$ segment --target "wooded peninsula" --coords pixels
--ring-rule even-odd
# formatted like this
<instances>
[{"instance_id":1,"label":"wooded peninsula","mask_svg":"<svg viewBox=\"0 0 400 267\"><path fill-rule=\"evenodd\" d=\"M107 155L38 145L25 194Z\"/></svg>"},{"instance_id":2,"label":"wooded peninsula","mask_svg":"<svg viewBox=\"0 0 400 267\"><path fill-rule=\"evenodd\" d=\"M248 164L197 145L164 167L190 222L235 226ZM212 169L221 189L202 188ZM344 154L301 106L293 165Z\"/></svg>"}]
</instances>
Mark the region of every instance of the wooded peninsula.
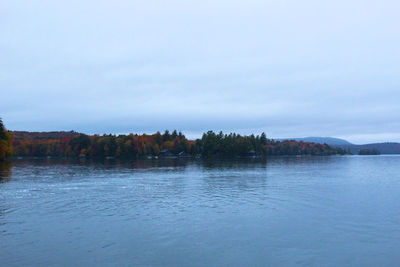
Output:
<instances>
[{"instance_id":1,"label":"wooded peninsula","mask_svg":"<svg viewBox=\"0 0 400 267\"><path fill-rule=\"evenodd\" d=\"M154 134L127 134L115 135L111 134L97 135L88 135L72 131L68 132L41 132L7 131L0 119L0 159L4 159L12 155L18 157L69 157L92 158L122 158L126 159L147 158L199 157L208 158L247 158L264 157L278 155L341 155L346 154L345 150L325 144L321 144L290 140L282 141L276 141L267 138L265 133L258 135L242 135L234 133L226 134L222 132L217 133L210 131L204 133L200 139L188 140L185 135L175 130L171 132L167 130L163 133L158 132Z\"/></svg>"}]
</instances>

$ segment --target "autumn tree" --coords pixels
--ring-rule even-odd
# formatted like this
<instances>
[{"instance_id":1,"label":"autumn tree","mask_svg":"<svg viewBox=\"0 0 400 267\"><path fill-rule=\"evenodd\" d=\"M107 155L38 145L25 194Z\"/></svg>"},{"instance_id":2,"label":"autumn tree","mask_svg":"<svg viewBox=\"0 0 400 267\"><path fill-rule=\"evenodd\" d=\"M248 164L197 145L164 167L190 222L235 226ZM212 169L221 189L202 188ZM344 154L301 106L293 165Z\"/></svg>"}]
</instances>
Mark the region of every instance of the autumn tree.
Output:
<instances>
[{"instance_id":1,"label":"autumn tree","mask_svg":"<svg viewBox=\"0 0 400 267\"><path fill-rule=\"evenodd\" d=\"M12 136L10 132L6 129L1 118L0 119L0 161L2 161L7 158L11 156L12 154L13 149L12 148Z\"/></svg>"}]
</instances>

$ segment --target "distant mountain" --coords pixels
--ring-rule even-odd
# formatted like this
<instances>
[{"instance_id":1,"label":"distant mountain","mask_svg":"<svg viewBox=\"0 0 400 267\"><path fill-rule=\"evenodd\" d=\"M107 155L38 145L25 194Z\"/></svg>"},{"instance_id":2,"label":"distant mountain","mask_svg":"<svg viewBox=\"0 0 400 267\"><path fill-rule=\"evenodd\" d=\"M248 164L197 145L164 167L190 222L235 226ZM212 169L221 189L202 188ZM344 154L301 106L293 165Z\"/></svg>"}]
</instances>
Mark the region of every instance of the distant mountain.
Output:
<instances>
[{"instance_id":1,"label":"distant mountain","mask_svg":"<svg viewBox=\"0 0 400 267\"><path fill-rule=\"evenodd\" d=\"M327 144L333 146L348 146L353 145L353 144L343 139L336 138L330 137L306 137L302 138L293 138L275 139L279 141L287 140L291 140L307 142L318 143L323 144Z\"/></svg>"},{"instance_id":2,"label":"distant mountain","mask_svg":"<svg viewBox=\"0 0 400 267\"><path fill-rule=\"evenodd\" d=\"M388 142L384 143L376 143L360 145L353 145L355 144L349 145L340 145L336 146L346 150L346 151L350 151L353 154L358 154L360 150L377 150L382 154L400 154L400 143Z\"/></svg>"},{"instance_id":3,"label":"distant mountain","mask_svg":"<svg viewBox=\"0 0 400 267\"><path fill-rule=\"evenodd\" d=\"M389 142L381 143L373 143L369 144L357 145L351 143L343 139L328 137L306 137L302 138L294 138L274 139L278 141L289 140L308 142L326 144L344 149L344 150L349 151L353 154L358 154L360 150L378 150L382 154L400 154L400 143Z\"/></svg>"}]
</instances>

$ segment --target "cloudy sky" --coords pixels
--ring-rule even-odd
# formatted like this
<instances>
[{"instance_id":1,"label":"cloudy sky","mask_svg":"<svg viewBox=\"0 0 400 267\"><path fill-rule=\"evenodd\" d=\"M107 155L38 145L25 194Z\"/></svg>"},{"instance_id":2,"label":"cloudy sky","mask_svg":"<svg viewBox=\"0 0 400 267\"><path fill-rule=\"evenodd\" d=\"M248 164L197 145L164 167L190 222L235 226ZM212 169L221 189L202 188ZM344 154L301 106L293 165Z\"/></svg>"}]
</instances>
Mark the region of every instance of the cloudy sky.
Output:
<instances>
[{"instance_id":1,"label":"cloudy sky","mask_svg":"<svg viewBox=\"0 0 400 267\"><path fill-rule=\"evenodd\" d=\"M0 6L0 114L9 129L37 131L60 130L75 130L87 133L105 133L150 132L167 129L180 129L194 138L208 129L252 133L266 132L269 137L333 136L345 138L356 143L383 141L400 141L400 2L393 0L370 1L366 0L306 1L289 0L271 1L196 0L96 1L50 1L2 0Z\"/></svg>"}]
</instances>

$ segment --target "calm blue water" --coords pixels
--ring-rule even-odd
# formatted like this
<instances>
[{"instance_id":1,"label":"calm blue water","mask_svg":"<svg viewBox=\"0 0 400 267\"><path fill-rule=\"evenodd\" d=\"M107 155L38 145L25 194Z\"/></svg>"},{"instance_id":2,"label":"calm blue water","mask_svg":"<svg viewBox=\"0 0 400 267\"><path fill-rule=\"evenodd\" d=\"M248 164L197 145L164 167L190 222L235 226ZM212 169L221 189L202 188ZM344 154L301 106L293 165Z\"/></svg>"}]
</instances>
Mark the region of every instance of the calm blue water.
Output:
<instances>
[{"instance_id":1,"label":"calm blue water","mask_svg":"<svg viewBox=\"0 0 400 267\"><path fill-rule=\"evenodd\" d=\"M400 156L337 156L324 157L273 158L267 162L247 161L238 162L166 161L110 162L100 163L78 162L65 162L53 160L16 160L12 165L2 164L0 191L0 266L85 266L89 265L110 266L287 266L297 265L312 266L398 266L400 262Z\"/></svg>"}]
</instances>

